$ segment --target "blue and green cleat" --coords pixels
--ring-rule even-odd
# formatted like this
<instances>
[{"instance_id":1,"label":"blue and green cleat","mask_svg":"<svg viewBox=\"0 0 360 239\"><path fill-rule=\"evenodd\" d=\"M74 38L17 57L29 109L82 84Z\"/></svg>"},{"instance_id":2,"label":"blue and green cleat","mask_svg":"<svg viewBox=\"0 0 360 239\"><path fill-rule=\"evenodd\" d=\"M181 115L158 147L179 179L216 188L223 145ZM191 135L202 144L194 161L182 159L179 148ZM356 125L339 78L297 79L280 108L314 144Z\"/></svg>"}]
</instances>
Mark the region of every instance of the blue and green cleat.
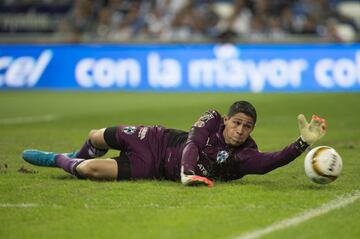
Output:
<instances>
[{"instance_id":1,"label":"blue and green cleat","mask_svg":"<svg viewBox=\"0 0 360 239\"><path fill-rule=\"evenodd\" d=\"M51 152L42 151L34 149L28 149L23 151L22 155L23 159L31 164L39 166L56 167L56 163L55 160L57 153ZM63 154L71 158L75 158L77 152L72 152L71 153L67 153Z\"/></svg>"}]
</instances>

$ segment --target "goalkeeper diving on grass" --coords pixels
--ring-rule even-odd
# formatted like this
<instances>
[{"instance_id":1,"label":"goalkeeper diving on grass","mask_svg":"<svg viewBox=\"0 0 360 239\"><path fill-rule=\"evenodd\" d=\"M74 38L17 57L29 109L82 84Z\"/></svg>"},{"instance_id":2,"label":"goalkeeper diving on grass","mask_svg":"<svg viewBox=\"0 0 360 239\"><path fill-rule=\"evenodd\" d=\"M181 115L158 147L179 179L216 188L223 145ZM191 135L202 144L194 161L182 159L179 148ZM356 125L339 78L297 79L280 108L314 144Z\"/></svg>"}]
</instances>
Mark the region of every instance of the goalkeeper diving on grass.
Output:
<instances>
[{"instance_id":1,"label":"goalkeeper diving on grass","mask_svg":"<svg viewBox=\"0 0 360 239\"><path fill-rule=\"evenodd\" d=\"M87 140L79 151L68 153L56 153L30 149L24 150L22 156L25 161L35 165L62 168L67 172L81 179L102 180L162 179L178 181L187 186L196 185L205 185L212 187L215 180L226 181L235 180L249 174L264 174L290 163L308 148L326 134L326 121L318 116L313 116L309 123L301 113L298 117L298 124L301 136L294 142L279 151L273 152L260 152L256 143L251 136L256 124L257 114L253 105L246 101L237 101L230 106L227 115L222 117L220 113L214 110L208 110L194 123L189 132L157 126L120 126L91 130ZM120 151L119 156L105 159L101 158L107 153L109 149Z\"/></svg>"}]
</instances>

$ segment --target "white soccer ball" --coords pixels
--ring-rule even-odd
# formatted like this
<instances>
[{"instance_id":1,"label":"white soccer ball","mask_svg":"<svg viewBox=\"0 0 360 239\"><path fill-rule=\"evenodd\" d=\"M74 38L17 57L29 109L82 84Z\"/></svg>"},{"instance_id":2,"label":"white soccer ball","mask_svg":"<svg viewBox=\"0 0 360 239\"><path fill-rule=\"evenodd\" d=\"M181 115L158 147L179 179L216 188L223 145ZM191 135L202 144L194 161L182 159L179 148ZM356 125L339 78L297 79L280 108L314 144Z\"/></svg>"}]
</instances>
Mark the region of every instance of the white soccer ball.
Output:
<instances>
[{"instance_id":1,"label":"white soccer ball","mask_svg":"<svg viewBox=\"0 0 360 239\"><path fill-rule=\"evenodd\" d=\"M319 146L309 151L305 157L304 163L305 173L307 177L316 183L323 184L327 184L337 179L340 174L342 170L342 159L340 155L331 147L327 146Z\"/></svg>"}]
</instances>

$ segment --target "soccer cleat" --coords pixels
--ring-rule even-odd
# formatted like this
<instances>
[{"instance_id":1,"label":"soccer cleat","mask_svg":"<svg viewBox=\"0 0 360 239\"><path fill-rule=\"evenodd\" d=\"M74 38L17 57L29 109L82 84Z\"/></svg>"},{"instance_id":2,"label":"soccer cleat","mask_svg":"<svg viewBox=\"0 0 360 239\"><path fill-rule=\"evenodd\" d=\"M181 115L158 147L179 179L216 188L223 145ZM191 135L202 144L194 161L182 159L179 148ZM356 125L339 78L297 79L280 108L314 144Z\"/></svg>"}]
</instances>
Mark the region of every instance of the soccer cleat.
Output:
<instances>
[{"instance_id":1,"label":"soccer cleat","mask_svg":"<svg viewBox=\"0 0 360 239\"><path fill-rule=\"evenodd\" d=\"M76 158L76 156L78 152L76 151L72 152L63 154L70 158Z\"/></svg>"},{"instance_id":2,"label":"soccer cleat","mask_svg":"<svg viewBox=\"0 0 360 239\"><path fill-rule=\"evenodd\" d=\"M49 152L32 149L26 149L28 150L24 150L22 154L23 159L31 164L40 166L55 167L56 167L55 158L57 154L53 152Z\"/></svg>"},{"instance_id":3,"label":"soccer cleat","mask_svg":"<svg viewBox=\"0 0 360 239\"><path fill-rule=\"evenodd\" d=\"M22 155L24 160L32 164L40 166L56 167L55 159L56 155L59 155L57 153L51 152L42 151L34 149L26 149L28 150L24 150ZM70 158L76 158L77 153L76 151L74 152L66 153L62 154Z\"/></svg>"}]
</instances>

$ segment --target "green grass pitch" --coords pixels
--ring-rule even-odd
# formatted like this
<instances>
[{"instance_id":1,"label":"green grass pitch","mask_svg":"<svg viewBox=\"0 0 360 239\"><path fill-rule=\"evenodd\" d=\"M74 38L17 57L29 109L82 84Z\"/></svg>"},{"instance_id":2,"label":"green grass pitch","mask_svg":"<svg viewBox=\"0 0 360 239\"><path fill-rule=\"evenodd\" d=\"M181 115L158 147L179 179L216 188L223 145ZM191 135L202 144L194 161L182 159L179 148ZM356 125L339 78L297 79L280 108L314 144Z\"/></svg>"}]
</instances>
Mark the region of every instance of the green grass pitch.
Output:
<instances>
[{"instance_id":1,"label":"green grass pitch","mask_svg":"<svg viewBox=\"0 0 360 239\"><path fill-rule=\"evenodd\" d=\"M288 94L203 93L195 94L100 92L37 92L1 91L0 98L0 239L43 238L59 239L68 238L174 238L212 238L231 239L316 208L349 193L358 192L360 186L360 93ZM247 176L242 179L228 183L215 182L215 188L195 187L183 187L179 182L159 181L97 182L75 179L59 169L32 166L21 160L21 151L26 148L37 148L50 151L66 152L78 149L84 142L90 129L126 124L133 125L151 125L156 124L187 130L206 109L213 108L224 114L231 102L241 99L250 100L258 110L258 121L253 135L262 151L277 151L299 137L296 115L303 112L308 118L315 113L327 119L329 126L328 134L317 145L328 145L336 148L343 158L344 166L342 175L335 182L328 185L316 185L305 177L303 169L304 154L289 165L262 176ZM262 238L360 238L360 199L351 204L293 226L266 234ZM113 156L117 152L111 151L108 155Z\"/></svg>"}]
</instances>

